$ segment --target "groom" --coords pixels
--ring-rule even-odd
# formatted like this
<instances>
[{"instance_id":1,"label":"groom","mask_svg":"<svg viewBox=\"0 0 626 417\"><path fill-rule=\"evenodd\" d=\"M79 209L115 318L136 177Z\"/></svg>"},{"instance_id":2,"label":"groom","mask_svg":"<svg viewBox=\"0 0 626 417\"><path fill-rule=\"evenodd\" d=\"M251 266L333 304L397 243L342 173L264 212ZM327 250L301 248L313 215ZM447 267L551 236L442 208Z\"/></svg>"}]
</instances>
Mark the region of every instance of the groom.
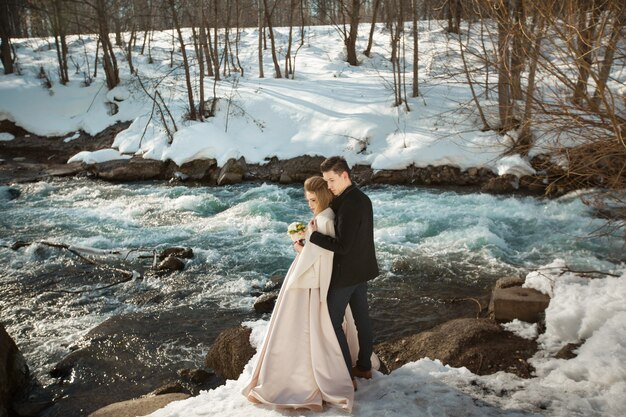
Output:
<instances>
[{"instance_id":1,"label":"groom","mask_svg":"<svg viewBox=\"0 0 626 417\"><path fill-rule=\"evenodd\" d=\"M336 215L334 221L336 237L332 237L318 233L314 219L310 225L312 232L309 241L334 253L333 268L327 302L331 320L351 377L371 378L371 357L373 350L373 336L368 312L367 281L376 277L379 273L375 252L373 236L373 213L371 200L351 182L349 166L343 157L334 156L327 159L321 164L321 171L330 191L336 196L330 206ZM350 305L358 333L359 349L357 364L353 369L347 341L342 325L347 305Z\"/></svg>"}]
</instances>

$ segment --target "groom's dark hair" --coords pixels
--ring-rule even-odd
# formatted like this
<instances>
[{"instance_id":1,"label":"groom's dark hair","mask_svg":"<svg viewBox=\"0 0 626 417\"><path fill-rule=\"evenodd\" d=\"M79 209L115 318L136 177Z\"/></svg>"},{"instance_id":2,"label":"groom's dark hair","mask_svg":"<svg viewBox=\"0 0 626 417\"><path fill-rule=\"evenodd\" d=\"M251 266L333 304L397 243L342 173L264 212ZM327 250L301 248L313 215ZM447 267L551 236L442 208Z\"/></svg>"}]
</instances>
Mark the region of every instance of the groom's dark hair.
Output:
<instances>
[{"instance_id":1,"label":"groom's dark hair","mask_svg":"<svg viewBox=\"0 0 626 417\"><path fill-rule=\"evenodd\" d=\"M328 158L321 163L320 168L322 172L327 172L332 171L340 176L343 172L347 172L350 178L350 169L346 161L343 157L338 156L334 156Z\"/></svg>"}]
</instances>

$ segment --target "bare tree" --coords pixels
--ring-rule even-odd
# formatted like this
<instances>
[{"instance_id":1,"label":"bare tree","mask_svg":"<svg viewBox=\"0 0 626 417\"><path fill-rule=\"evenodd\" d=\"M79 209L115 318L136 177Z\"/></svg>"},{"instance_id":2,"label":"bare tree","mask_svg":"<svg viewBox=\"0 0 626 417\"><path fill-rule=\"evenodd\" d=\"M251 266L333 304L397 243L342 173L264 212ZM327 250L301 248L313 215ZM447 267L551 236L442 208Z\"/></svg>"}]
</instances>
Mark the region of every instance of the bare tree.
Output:
<instances>
[{"instance_id":1,"label":"bare tree","mask_svg":"<svg viewBox=\"0 0 626 417\"><path fill-rule=\"evenodd\" d=\"M107 0L96 0L92 3L89 3L95 11L95 17L98 28L98 36L102 50L102 60L108 89L112 89L120 83L118 65L109 36L108 11L110 4L107 4Z\"/></svg>"},{"instance_id":2,"label":"bare tree","mask_svg":"<svg viewBox=\"0 0 626 417\"><path fill-rule=\"evenodd\" d=\"M264 78L263 59L263 41L264 19L264 8L260 6L262 5L262 0L257 0L258 14L258 56L259 74L259 78Z\"/></svg>"},{"instance_id":3,"label":"bare tree","mask_svg":"<svg viewBox=\"0 0 626 417\"><path fill-rule=\"evenodd\" d=\"M373 37L377 21L376 19L379 7L381 0L375 0L372 13L372 18L368 40L368 44L363 54L370 57L371 50L373 43ZM415 8L417 0L412 0Z\"/></svg>"},{"instance_id":4,"label":"bare tree","mask_svg":"<svg viewBox=\"0 0 626 417\"><path fill-rule=\"evenodd\" d=\"M419 82L418 78L419 70L419 44L418 40L419 36L418 5L417 0L412 0L411 7L412 5L412 13L413 25L412 29L413 41L413 72L412 93L412 97L419 97Z\"/></svg>"},{"instance_id":5,"label":"bare tree","mask_svg":"<svg viewBox=\"0 0 626 417\"><path fill-rule=\"evenodd\" d=\"M269 35L271 43L271 50L272 58L274 65L275 74L275 78L282 78L280 67L277 56L274 36L272 23L271 21L271 17L273 9L271 11L268 6L268 0L263 0L265 19L266 17L267 28Z\"/></svg>"},{"instance_id":6,"label":"bare tree","mask_svg":"<svg viewBox=\"0 0 626 417\"><path fill-rule=\"evenodd\" d=\"M51 0L51 9L47 11L54 37L57 54L57 59L59 67L59 77L60 83L64 85L69 82L68 65L68 50L66 38L66 33L67 25L65 21L65 17L67 13L64 0Z\"/></svg>"},{"instance_id":7,"label":"bare tree","mask_svg":"<svg viewBox=\"0 0 626 417\"><path fill-rule=\"evenodd\" d=\"M5 74L10 74L14 72L14 58L11 45L11 38L16 35L16 21L19 21L20 17L20 8L16 2L9 0L0 0L0 59L2 62Z\"/></svg>"},{"instance_id":8,"label":"bare tree","mask_svg":"<svg viewBox=\"0 0 626 417\"><path fill-rule=\"evenodd\" d=\"M189 108L189 114L188 116L190 120L197 120L197 113L194 100L193 89L191 82L190 69L189 62L187 56L185 44L181 29L177 7L174 0L167 0L171 13L175 29L177 33L181 51L183 62L183 67L185 74L185 80L187 88L187 92Z\"/></svg>"}]
</instances>

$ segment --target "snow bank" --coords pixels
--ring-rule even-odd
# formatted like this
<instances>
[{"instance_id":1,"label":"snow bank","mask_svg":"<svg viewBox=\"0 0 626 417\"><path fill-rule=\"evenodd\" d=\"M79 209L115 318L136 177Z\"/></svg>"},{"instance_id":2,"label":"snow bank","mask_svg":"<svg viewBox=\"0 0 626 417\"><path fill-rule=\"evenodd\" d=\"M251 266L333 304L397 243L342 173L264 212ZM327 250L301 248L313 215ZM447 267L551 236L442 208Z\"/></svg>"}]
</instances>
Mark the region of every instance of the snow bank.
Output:
<instances>
[{"instance_id":1,"label":"snow bank","mask_svg":"<svg viewBox=\"0 0 626 417\"><path fill-rule=\"evenodd\" d=\"M407 364L388 375L376 373L371 381L359 380L359 388L356 394L353 415L361 417L378 416L402 417L409 416L523 416L536 415L565 417L576 416L623 416L626 406L626 267L620 272L621 276L599 279L580 278L571 273L562 273L563 261L557 260L551 264L527 276L526 286L549 291L552 297L546 316L546 331L538 339L541 349L531 361L537 369L537 377L527 380L502 372L486 376L478 376L463 368L453 368L426 358ZM256 417L314 415L309 412L279 411L263 406L253 405L240 394L252 372L252 367L258 357L254 356L237 381L231 380L217 389L202 392L199 396L173 403L151 415L153 417L191 417L208 415L242 417ZM572 342L583 342L576 358L569 360L553 359L555 349ZM260 346L268 322L261 320L243 324L252 328L251 343L255 346ZM529 338L536 337L537 326L516 321L504 326ZM346 416L344 412L328 407L319 416Z\"/></svg>"}]
</instances>

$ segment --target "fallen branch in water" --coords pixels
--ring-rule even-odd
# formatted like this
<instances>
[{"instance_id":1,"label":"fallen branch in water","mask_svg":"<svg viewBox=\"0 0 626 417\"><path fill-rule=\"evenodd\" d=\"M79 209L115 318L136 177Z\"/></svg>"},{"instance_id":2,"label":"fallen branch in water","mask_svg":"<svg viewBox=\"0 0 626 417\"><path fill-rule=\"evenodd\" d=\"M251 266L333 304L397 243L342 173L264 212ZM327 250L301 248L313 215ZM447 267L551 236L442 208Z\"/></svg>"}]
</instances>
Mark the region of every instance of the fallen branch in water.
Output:
<instances>
[{"instance_id":1,"label":"fallen branch in water","mask_svg":"<svg viewBox=\"0 0 626 417\"><path fill-rule=\"evenodd\" d=\"M103 263L97 262L84 256L74 248L66 244L44 241L29 242L21 241L17 241L9 247L13 250L17 250L23 247L29 246L33 244L38 244L58 249L66 250L87 263L91 265L103 267L118 273L122 274L125 278L119 281L96 288L85 290L49 290L43 292L62 293L68 293L75 294L93 291L96 291L112 287L132 280L135 276L135 272L114 267ZM111 253L119 254L119 252L108 252Z\"/></svg>"}]
</instances>

